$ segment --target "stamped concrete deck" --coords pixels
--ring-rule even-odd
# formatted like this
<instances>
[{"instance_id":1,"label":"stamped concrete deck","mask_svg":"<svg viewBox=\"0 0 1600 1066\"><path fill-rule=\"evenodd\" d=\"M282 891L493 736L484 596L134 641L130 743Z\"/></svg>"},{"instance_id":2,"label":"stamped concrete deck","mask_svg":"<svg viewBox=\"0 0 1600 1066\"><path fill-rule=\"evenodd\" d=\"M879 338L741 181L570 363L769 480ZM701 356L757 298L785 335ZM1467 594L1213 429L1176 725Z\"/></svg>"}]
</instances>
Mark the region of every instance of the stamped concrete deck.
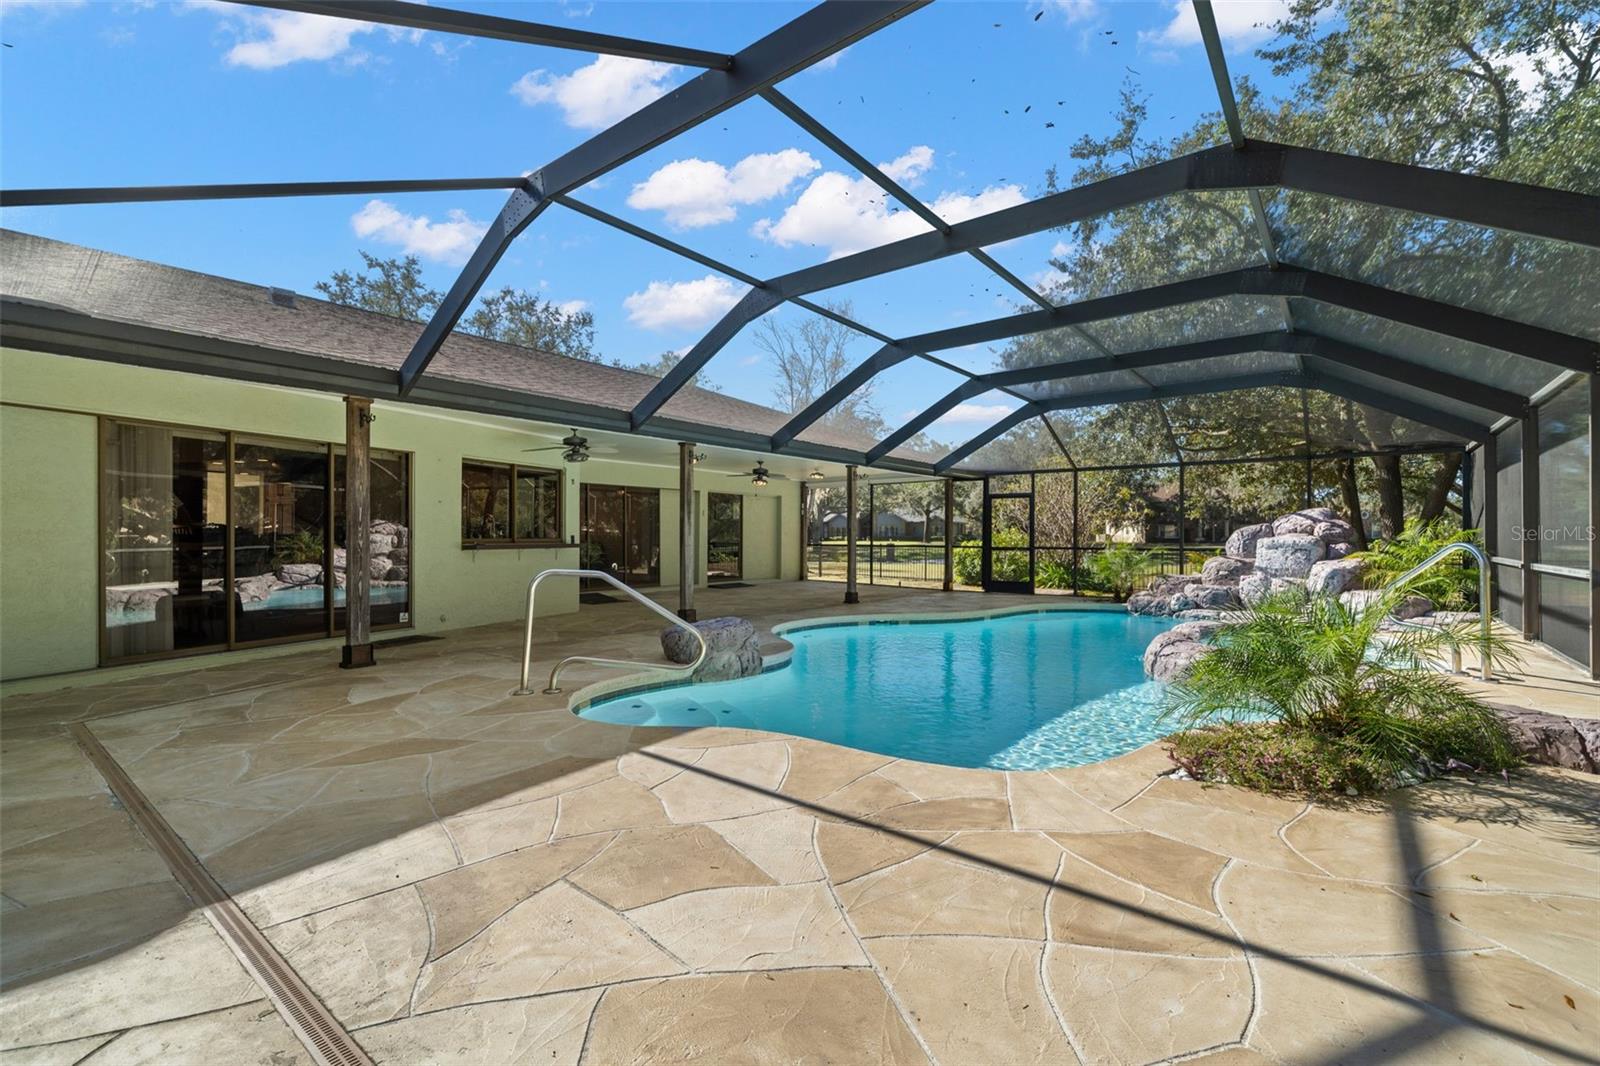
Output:
<instances>
[{"instance_id":1,"label":"stamped concrete deck","mask_svg":"<svg viewBox=\"0 0 1600 1066\"><path fill-rule=\"evenodd\" d=\"M373 1059L391 1063L888 1062L1453 1062L1593 1062L1600 1032L1600 782L1555 770L1434 783L1375 801L1323 806L1159 777L1168 764L1155 746L1091 767L1031 773L961 770L894 760L804 739L748 731L636 729L580 721L557 699L513 697L519 632L503 625L382 651L377 669L343 673L324 652L7 698L0 722L0 935L0 1063L308 1062L305 1050L108 792L65 726L82 721ZM558 619L538 644L545 669L559 650L630 656L652 648L657 623L634 605L617 603ZM703 614L741 613L763 624L841 612L838 585L809 583L705 594ZM1498 698L1570 713L1597 710L1596 690L1554 659L1532 657L1527 675L1495 686ZM996 607L1004 599L866 588L860 612ZM605 673L574 669L572 688Z\"/></svg>"}]
</instances>

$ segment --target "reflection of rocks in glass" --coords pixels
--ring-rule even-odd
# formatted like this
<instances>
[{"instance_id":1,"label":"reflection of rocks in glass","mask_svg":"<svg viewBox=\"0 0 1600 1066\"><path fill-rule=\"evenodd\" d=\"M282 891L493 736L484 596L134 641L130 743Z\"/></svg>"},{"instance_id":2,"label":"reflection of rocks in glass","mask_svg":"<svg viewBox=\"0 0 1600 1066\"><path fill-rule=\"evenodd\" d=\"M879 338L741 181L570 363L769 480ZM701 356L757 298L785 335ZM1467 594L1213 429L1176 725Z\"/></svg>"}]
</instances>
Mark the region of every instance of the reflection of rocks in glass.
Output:
<instances>
[{"instance_id":1,"label":"reflection of rocks in glass","mask_svg":"<svg viewBox=\"0 0 1600 1066\"><path fill-rule=\"evenodd\" d=\"M404 583L409 578L409 530L402 524L378 519L370 524L368 578L374 582ZM344 548L334 548L335 586L344 587L346 580L346 552Z\"/></svg>"}]
</instances>

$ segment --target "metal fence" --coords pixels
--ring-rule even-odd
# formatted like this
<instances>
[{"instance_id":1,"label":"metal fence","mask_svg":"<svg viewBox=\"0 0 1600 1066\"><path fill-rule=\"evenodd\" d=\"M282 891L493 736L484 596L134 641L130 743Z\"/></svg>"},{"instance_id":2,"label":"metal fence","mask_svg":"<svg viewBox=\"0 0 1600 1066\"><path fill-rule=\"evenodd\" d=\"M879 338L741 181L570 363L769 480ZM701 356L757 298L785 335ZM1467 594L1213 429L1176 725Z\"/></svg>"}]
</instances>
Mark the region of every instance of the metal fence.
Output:
<instances>
[{"instance_id":1,"label":"metal fence","mask_svg":"<svg viewBox=\"0 0 1600 1066\"><path fill-rule=\"evenodd\" d=\"M942 587L945 555L943 543L857 542L856 553L859 584L936 588ZM1085 595L1109 595L1109 591L1095 574L1090 559L1104 544L1078 548L1033 548L1035 586L1039 591L1074 592ZM807 546L807 575L808 579L845 581L848 550L845 540L813 542ZM1180 551L1172 545L1133 545L1142 551L1135 587L1142 588L1157 577L1180 572ZM980 545L975 540L956 547L955 586L977 588ZM1183 572L1198 574L1204 559L1220 551L1220 546L1191 545L1186 547ZM969 565L963 565L962 553L971 553ZM1026 549L1014 553L1025 556Z\"/></svg>"},{"instance_id":2,"label":"metal fence","mask_svg":"<svg viewBox=\"0 0 1600 1066\"><path fill-rule=\"evenodd\" d=\"M942 543L918 544L857 542L856 555L859 583L894 586L941 588L943 583L945 551ZM807 577L814 579L845 581L849 548L845 541L811 543L807 555Z\"/></svg>"}]
</instances>

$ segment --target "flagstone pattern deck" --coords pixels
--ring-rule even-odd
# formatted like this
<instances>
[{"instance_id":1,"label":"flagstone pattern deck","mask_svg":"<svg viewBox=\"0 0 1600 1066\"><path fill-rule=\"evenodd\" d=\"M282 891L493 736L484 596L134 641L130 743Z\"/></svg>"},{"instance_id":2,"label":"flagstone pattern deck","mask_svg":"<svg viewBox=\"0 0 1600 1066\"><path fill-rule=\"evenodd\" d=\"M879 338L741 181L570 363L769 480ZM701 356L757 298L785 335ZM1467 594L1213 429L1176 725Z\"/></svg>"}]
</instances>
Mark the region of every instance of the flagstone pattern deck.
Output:
<instances>
[{"instance_id":1,"label":"flagstone pattern deck","mask_svg":"<svg viewBox=\"0 0 1600 1066\"><path fill-rule=\"evenodd\" d=\"M6 697L0 721L0 816L4 822L0 1063L306 1062L305 1050L171 877L64 729L81 720L376 1062L404 1063L850 1062L1051 1063L1438 1061L1497 1063L1594 1061L1600 1027L1600 780L1550 769L1432 783L1375 800L1318 805L1157 776L1171 767L1155 744L1104 764L1044 772L973 771L906 762L805 739L743 730L634 729L576 719L562 697L515 697L518 627L492 626L380 651L377 669L338 671L325 651ZM702 615L745 614L764 632L781 620L828 614L979 609L1038 600L864 588L860 608L839 607L839 585L812 582L701 594ZM539 668L562 654L654 655L657 620L619 603L552 619L538 634ZM1531 657L1526 675L1494 687L1498 699L1569 713L1597 713L1596 689L1558 662ZM608 673L580 666L566 673L570 692Z\"/></svg>"}]
</instances>

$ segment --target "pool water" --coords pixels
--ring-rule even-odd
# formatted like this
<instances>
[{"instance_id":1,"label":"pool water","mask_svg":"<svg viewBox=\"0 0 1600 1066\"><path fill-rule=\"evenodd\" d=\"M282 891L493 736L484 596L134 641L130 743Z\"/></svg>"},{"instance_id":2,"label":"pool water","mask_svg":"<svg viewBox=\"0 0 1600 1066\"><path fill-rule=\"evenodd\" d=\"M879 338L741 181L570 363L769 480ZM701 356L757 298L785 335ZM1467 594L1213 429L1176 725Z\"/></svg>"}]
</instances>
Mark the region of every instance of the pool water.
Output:
<instances>
[{"instance_id":1,"label":"pool water","mask_svg":"<svg viewBox=\"0 0 1600 1066\"><path fill-rule=\"evenodd\" d=\"M1118 611L1054 610L979 619L930 622L851 624L793 630L783 635L795 645L790 662L752 678L720 682L670 685L596 701L578 711L585 718L627 725L744 727L818 739L885 755L961 767L1038 769L1090 763L1130 751L1171 730L1158 721L1162 687L1143 675L1142 654L1149 641L1175 622Z\"/></svg>"}]
</instances>

